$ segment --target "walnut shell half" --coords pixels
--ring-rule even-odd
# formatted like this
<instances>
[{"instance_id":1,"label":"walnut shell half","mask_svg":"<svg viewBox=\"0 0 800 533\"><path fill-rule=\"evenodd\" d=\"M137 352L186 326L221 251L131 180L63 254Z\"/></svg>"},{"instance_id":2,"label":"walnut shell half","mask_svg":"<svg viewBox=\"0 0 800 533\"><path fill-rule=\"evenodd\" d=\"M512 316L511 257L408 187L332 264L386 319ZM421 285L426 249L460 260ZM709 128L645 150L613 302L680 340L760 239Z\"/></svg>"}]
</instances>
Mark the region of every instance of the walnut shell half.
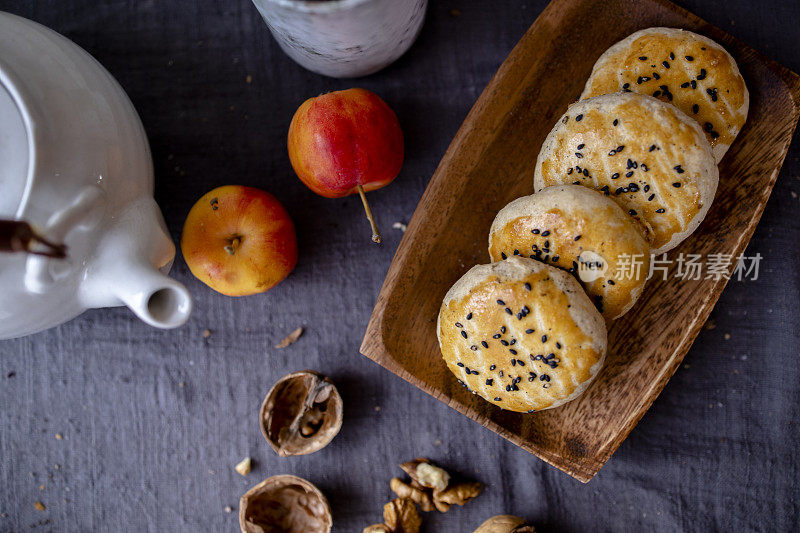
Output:
<instances>
[{"instance_id":1,"label":"walnut shell half","mask_svg":"<svg viewBox=\"0 0 800 533\"><path fill-rule=\"evenodd\" d=\"M262 433L273 449L281 457L310 454L326 446L338 433L342 425L343 411L343 403L340 395L330 379L314 371L307 370L290 374L280 379L268 393L261 407L260 422Z\"/></svg>"},{"instance_id":2,"label":"walnut shell half","mask_svg":"<svg viewBox=\"0 0 800 533\"><path fill-rule=\"evenodd\" d=\"M473 533L535 533L534 527L521 518L513 515L497 515L487 520L476 529Z\"/></svg>"},{"instance_id":3,"label":"walnut shell half","mask_svg":"<svg viewBox=\"0 0 800 533\"><path fill-rule=\"evenodd\" d=\"M266 479L246 492L240 499L239 514L239 522L242 533L330 533L332 525L332 514L327 500L320 490L305 479L290 475L278 475Z\"/></svg>"}]
</instances>

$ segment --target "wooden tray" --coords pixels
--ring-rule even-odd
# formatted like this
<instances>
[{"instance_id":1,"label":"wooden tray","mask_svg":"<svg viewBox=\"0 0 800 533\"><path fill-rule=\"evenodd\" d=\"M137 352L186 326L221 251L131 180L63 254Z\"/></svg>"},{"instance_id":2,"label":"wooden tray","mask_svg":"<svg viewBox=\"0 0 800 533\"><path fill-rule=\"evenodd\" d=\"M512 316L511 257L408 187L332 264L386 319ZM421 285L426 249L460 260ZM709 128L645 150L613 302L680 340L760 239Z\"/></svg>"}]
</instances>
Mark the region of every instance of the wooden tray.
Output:
<instances>
[{"instance_id":1,"label":"wooden tray","mask_svg":"<svg viewBox=\"0 0 800 533\"><path fill-rule=\"evenodd\" d=\"M798 117L799 77L688 12L664 0L553 0L509 55L470 112L432 178L392 262L367 329L361 352L391 371L493 431L585 483L593 477L631 431L672 376L719 298L727 280L652 279L635 308L610 328L608 362L596 381L580 398L559 408L534 414L505 412L463 389L442 362L435 334L436 317L445 292L471 265L490 262L486 248L489 227L497 211L513 198L532 193L533 170L540 147L557 117L577 99L596 59L608 47L636 30L654 26L680 27L704 34L721 43L735 57L750 89L751 103L747 124L720 165L720 182L715 202L699 230L668 257L674 258L680 253L742 255L762 214L787 151Z\"/></svg>"}]
</instances>

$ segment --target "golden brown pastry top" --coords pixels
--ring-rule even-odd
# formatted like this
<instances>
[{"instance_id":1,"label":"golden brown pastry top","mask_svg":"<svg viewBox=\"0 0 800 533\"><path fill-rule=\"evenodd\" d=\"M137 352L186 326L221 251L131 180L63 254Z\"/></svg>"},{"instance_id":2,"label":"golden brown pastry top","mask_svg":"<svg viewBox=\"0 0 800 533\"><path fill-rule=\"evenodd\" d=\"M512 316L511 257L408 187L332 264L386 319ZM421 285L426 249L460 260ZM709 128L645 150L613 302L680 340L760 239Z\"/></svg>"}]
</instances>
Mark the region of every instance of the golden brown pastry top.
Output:
<instances>
[{"instance_id":1,"label":"golden brown pastry top","mask_svg":"<svg viewBox=\"0 0 800 533\"><path fill-rule=\"evenodd\" d=\"M653 96L673 104L702 125L718 163L746 122L749 104L749 95L744 81L733 58L717 43L703 36L684 30L669 28L650 28L635 33L610 48L599 58L580 99L622 91L630 91Z\"/></svg>"},{"instance_id":2,"label":"golden brown pastry top","mask_svg":"<svg viewBox=\"0 0 800 533\"><path fill-rule=\"evenodd\" d=\"M516 255L533 258L569 272L578 278L589 296L606 320L618 318L633 306L645 286L650 264L650 248L643 235L645 228L637 226L635 220L627 215L617 203L592 189L577 185L547 187L536 194L520 198L505 206L498 214L492 226L489 239L489 253L494 262Z\"/></svg>"},{"instance_id":3,"label":"golden brown pastry top","mask_svg":"<svg viewBox=\"0 0 800 533\"><path fill-rule=\"evenodd\" d=\"M534 187L536 191L548 186L573 183L593 188L616 200L625 211L651 228L651 246L655 254L663 253L674 247L695 230L705 216L713 200L718 181L718 171L708 143L697 123L675 108L654 98L633 93L616 93L583 100L572 105L556 124L544 142L535 170Z\"/></svg>"},{"instance_id":4,"label":"golden brown pastry top","mask_svg":"<svg viewBox=\"0 0 800 533\"><path fill-rule=\"evenodd\" d=\"M585 389L601 368L605 356L607 339L604 321L576 281L567 273L531 259L514 257L505 261L473 267L450 289L443 302L437 327L441 350L447 366L465 386L491 403L512 411L527 412L555 407L573 399Z\"/></svg>"}]
</instances>

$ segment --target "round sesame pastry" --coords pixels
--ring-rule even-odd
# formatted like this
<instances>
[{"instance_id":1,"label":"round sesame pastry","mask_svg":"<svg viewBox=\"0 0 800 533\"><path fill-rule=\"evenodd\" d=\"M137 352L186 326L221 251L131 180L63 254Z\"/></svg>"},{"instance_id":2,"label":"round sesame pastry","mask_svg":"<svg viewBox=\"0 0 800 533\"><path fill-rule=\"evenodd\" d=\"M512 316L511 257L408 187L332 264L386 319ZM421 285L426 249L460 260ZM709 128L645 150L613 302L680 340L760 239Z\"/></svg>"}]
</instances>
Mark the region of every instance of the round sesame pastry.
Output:
<instances>
[{"instance_id":1,"label":"round sesame pastry","mask_svg":"<svg viewBox=\"0 0 800 533\"><path fill-rule=\"evenodd\" d=\"M627 215L617 203L597 191L578 185L550 186L535 194L514 200L500 211L493 222L489 237L489 254L494 262L513 256L526 256L565 270L576 277L607 322L620 317L633 306L644 288L649 270L650 248L643 235L645 230L635 219Z\"/></svg>"},{"instance_id":2,"label":"round sesame pastry","mask_svg":"<svg viewBox=\"0 0 800 533\"><path fill-rule=\"evenodd\" d=\"M518 412L530 412L556 407L577 397L586 389L602 367L606 355L607 337L605 322L575 279L566 272L528 258L512 257L507 260L473 267L446 294L439 315L437 333L443 357L449 369L469 390L501 408Z\"/></svg>"},{"instance_id":3,"label":"round sesame pastry","mask_svg":"<svg viewBox=\"0 0 800 533\"><path fill-rule=\"evenodd\" d=\"M609 48L597 61L580 99L622 91L630 91L653 96L674 105L701 124L711 145L716 162L720 161L745 123L749 106L749 93L735 61L725 49L709 38L681 29L657 27L638 31Z\"/></svg>"},{"instance_id":4,"label":"round sesame pastry","mask_svg":"<svg viewBox=\"0 0 800 533\"><path fill-rule=\"evenodd\" d=\"M718 183L718 171L708 142L698 124L675 107L654 98L634 93L615 93L582 100L570 106L545 139L536 163L534 185L536 192L551 185L572 184L590 186L616 201L630 215L640 220L649 230L647 236L654 254L660 254L674 248L697 228L712 204Z\"/></svg>"}]
</instances>

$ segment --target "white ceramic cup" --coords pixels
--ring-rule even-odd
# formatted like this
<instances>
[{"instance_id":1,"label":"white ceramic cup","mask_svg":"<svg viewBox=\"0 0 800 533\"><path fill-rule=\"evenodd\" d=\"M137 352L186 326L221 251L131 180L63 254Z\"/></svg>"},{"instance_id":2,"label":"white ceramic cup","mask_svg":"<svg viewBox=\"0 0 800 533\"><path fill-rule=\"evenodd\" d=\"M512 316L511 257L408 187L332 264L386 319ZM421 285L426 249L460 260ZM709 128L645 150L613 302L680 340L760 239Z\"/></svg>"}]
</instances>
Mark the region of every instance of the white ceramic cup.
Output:
<instances>
[{"instance_id":1,"label":"white ceramic cup","mask_svg":"<svg viewBox=\"0 0 800 533\"><path fill-rule=\"evenodd\" d=\"M428 0L253 0L273 35L285 53L302 66L316 73L339 78L359 77L373 73L389 65L405 53L417 37L424 21Z\"/></svg>"}]
</instances>

